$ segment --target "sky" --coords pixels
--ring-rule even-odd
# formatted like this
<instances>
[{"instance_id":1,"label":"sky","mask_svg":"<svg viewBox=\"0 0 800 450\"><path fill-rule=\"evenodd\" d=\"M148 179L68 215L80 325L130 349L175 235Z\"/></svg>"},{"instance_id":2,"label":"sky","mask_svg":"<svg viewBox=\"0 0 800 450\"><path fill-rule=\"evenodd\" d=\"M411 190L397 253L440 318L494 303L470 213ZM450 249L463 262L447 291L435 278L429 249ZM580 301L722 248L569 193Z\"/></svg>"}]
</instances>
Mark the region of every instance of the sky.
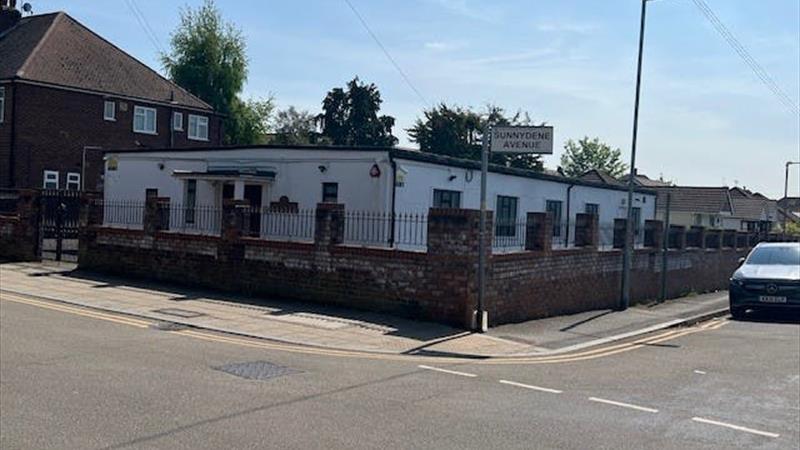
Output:
<instances>
[{"instance_id":1,"label":"sky","mask_svg":"<svg viewBox=\"0 0 800 450\"><path fill-rule=\"evenodd\" d=\"M405 132L425 109L440 102L480 108L490 102L511 111L527 111L535 121L545 121L554 127L556 153L543 157L547 168L557 168L564 141L590 135L621 149L627 163L630 155L640 7L639 0L350 0L414 87L410 87L364 28L345 0L216 0L224 18L238 26L247 41L249 75L243 96L264 98L273 95L279 108L292 106L318 113L325 93L357 76L378 86L384 100L381 111L398 119L394 132L403 147L415 147ZM648 2L637 156L638 172L684 185L743 186L777 199L783 195L785 161L800 161L800 118L780 102L706 20L692 0L657 0ZM162 72L158 53L169 48L170 35L178 24L182 8L199 5L201 0L31 0L35 14L62 10L150 66ZM800 98L800 0L705 0L713 11L797 106ZM790 195L800 195L800 167L791 169ZM140 23L132 11L137 8L144 16ZM152 29L153 39L143 30Z\"/></svg>"}]
</instances>

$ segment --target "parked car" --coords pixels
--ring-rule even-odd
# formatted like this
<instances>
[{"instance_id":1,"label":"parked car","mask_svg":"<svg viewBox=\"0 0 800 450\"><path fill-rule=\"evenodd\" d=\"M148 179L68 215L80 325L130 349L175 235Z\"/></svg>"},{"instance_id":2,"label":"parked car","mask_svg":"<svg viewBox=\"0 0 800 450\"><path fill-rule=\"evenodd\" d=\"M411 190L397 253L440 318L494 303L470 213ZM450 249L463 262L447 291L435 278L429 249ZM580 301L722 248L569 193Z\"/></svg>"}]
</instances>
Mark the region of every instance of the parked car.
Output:
<instances>
[{"instance_id":1,"label":"parked car","mask_svg":"<svg viewBox=\"0 0 800 450\"><path fill-rule=\"evenodd\" d=\"M776 309L780 308L800 310L800 243L762 243L757 245L741 263L730 279L729 296L731 315L735 318L743 318L748 309Z\"/></svg>"}]
</instances>

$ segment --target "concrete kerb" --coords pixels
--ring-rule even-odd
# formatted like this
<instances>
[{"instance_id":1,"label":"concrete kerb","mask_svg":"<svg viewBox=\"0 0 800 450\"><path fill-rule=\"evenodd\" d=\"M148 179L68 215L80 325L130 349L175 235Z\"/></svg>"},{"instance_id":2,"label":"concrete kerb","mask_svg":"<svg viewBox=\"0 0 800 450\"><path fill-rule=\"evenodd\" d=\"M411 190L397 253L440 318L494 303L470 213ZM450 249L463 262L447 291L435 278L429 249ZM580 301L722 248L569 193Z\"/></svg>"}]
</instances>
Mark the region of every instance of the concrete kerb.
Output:
<instances>
[{"instance_id":1,"label":"concrete kerb","mask_svg":"<svg viewBox=\"0 0 800 450\"><path fill-rule=\"evenodd\" d=\"M536 356L558 355L594 347L640 336L666 329L693 325L719 317L727 316L730 310L726 307L685 318L671 320L636 330L557 349L508 354L485 354L436 351L436 354L421 354L407 353L406 356L436 359L440 358L487 359L502 358L506 359L525 358ZM205 330L270 342L327 350L354 352L366 354L387 355L405 355L402 351L381 350L352 347L332 346L296 339L288 339L271 336L261 336L223 327L200 325L178 320L169 319L96 306L73 301L16 290L8 289L0 289L0 293L5 292L98 311L151 320L163 323L179 325L188 328L200 330ZM464 332L457 337L463 337L473 334L485 335L480 333ZM438 341L432 341L428 346L435 345ZM452 337L441 339L446 340Z\"/></svg>"}]
</instances>

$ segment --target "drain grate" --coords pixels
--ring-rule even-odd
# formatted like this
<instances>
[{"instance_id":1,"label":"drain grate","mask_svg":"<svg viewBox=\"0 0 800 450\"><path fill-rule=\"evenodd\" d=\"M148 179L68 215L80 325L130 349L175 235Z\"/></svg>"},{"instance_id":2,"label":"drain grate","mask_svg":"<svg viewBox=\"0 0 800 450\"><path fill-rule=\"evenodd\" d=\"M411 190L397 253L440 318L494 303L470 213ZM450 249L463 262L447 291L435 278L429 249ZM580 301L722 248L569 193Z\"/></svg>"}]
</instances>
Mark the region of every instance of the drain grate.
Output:
<instances>
[{"instance_id":1,"label":"drain grate","mask_svg":"<svg viewBox=\"0 0 800 450\"><path fill-rule=\"evenodd\" d=\"M266 380L290 374L300 373L300 371L271 363L266 361L253 361L255 362L234 363L221 366L213 367L213 369L228 373L242 378L254 380Z\"/></svg>"},{"instance_id":2,"label":"drain grate","mask_svg":"<svg viewBox=\"0 0 800 450\"><path fill-rule=\"evenodd\" d=\"M176 308L165 308L151 311L154 312L166 315L170 315L183 318L194 318L206 315L206 314L194 311L184 309Z\"/></svg>"},{"instance_id":3,"label":"drain grate","mask_svg":"<svg viewBox=\"0 0 800 450\"><path fill-rule=\"evenodd\" d=\"M150 326L151 329L155 329L161 331L180 331L188 328L184 325L172 322L164 322L160 321L152 324Z\"/></svg>"}]
</instances>

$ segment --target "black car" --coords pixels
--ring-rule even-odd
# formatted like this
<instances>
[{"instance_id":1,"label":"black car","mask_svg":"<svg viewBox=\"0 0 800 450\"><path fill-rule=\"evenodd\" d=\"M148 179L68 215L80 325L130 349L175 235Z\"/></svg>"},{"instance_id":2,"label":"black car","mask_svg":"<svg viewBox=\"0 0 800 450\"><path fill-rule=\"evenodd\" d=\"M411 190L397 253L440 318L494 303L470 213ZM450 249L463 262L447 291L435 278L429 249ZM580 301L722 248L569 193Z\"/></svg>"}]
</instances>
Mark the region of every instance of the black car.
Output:
<instances>
[{"instance_id":1,"label":"black car","mask_svg":"<svg viewBox=\"0 0 800 450\"><path fill-rule=\"evenodd\" d=\"M731 315L735 318L742 318L749 309L769 309L782 308L800 310L800 243L761 243L754 248L733 275L730 280L729 295Z\"/></svg>"}]
</instances>

